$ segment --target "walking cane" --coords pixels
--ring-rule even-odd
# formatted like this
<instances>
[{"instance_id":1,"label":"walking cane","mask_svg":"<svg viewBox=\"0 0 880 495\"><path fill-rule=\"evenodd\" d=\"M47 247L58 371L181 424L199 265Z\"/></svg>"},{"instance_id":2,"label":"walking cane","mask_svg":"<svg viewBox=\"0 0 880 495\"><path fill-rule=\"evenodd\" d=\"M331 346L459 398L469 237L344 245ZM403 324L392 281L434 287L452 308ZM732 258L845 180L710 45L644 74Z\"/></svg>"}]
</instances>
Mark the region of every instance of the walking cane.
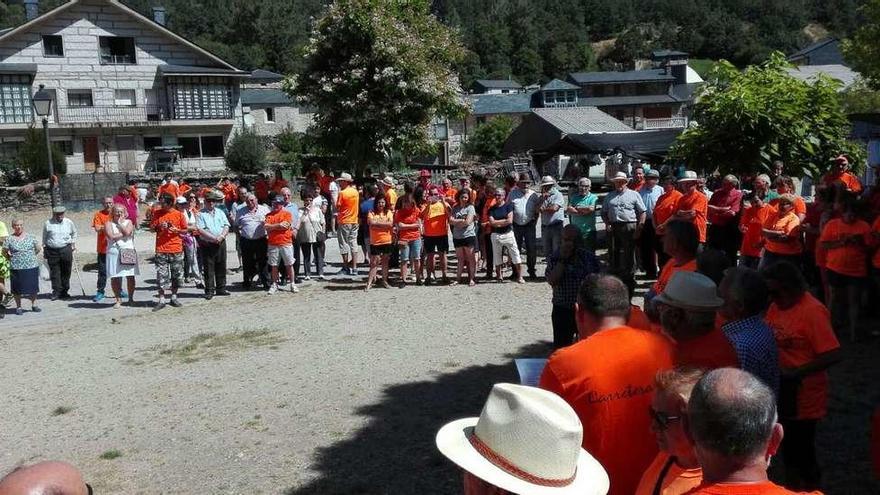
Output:
<instances>
[{"instance_id":1,"label":"walking cane","mask_svg":"<svg viewBox=\"0 0 880 495\"><path fill-rule=\"evenodd\" d=\"M81 290L83 296L86 296L86 294L78 265L74 254L74 256L72 262L75 274L76 274Z\"/></svg>"}]
</instances>

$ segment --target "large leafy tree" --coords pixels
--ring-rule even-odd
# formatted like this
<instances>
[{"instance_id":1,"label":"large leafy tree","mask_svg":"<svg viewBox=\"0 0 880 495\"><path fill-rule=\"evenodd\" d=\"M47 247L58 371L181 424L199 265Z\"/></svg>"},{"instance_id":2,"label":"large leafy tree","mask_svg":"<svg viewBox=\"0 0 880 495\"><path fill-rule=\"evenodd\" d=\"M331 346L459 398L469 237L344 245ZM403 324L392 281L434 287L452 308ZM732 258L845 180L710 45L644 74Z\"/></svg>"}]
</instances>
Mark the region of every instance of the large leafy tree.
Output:
<instances>
[{"instance_id":1,"label":"large leafy tree","mask_svg":"<svg viewBox=\"0 0 880 495\"><path fill-rule=\"evenodd\" d=\"M878 40L880 36L880 0L871 0L863 6L859 10L865 21L863 25L853 33L851 38L844 40L842 47L845 57L852 65L855 70L865 77L870 86L875 89L880 89L880 44Z\"/></svg>"},{"instance_id":2,"label":"large leafy tree","mask_svg":"<svg viewBox=\"0 0 880 495\"><path fill-rule=\"evenodd\" d=\"M717 64L708 83L702 91L694 107L693 118L698 124L682 133L672 151L672 157L686 162L691 168L744 174L769 169L774 160L783 160L792 174L816 177L828 169L830 159L843 152L853 157L857 167L864 165L864 149L847 138L850 126L837 93L840 83L824 77L812 82L799 81L786 73L787 64L782 54L775 51L765 63L740 71L725 60Z\"/></svg>"},{"instance_id":3,"label":"large leafy tree","mask_svg":"<svg viewBox=\"0 0 880 495\"><path fill-rule=\"evenodd\" d=\"M306 50L303 71L285 81L285 90L291 95L316 107L314 130L318 144L327 153L338 155L359 172L371 164L380 164L393 149L408 155L436 152L431 125L435 116L459 116L467 110L458 95L459 85L452 67L465 53L451 30L439 22L430 12L428 0L338 0L331 5L325 15L317 21Z\"/></svg>"}]
</instances>

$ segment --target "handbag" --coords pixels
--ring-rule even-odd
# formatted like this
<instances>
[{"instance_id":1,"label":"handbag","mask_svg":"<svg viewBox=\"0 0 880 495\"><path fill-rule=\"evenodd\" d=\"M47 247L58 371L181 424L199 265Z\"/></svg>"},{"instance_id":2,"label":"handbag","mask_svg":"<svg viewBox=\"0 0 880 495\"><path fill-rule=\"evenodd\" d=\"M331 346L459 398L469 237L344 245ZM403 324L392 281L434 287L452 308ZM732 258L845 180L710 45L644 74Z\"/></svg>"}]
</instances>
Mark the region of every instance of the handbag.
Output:
<instances>
[{"instance_id":1,"label":"handbag","mask_svg":"<svg viewBox=\"0 0 880 495\"><path fill-rule=\"evenodd\" d=\"M138 258L136 250L132 248L124 248L119 250L119 265L136 265L138 262Z\"/></svg>"}]
</instances>

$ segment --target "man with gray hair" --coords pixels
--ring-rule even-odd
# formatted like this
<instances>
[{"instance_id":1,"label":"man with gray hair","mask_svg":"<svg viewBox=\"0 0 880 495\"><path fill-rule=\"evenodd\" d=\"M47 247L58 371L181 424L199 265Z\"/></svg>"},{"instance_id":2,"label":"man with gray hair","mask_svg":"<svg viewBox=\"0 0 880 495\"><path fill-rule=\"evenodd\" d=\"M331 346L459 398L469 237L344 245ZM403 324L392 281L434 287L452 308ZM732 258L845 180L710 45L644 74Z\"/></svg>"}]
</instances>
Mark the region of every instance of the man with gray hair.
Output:
<instances>
[{"instance_id":1,"label":"man with gray hair","mask_svg":"<svg viewBox=\"0 0 880 495\"><path fill-rule=\"evenodd\" d=\"M770 177L766 174L759 174L754 180L753 184L754 192L760 196L763 200L768 203L779 196L779 194L771 188L772 183Z\"/></svg>"},{"instance_id":2,"label":"man with gray hair","mask_svg":"<svg viewBox=\"0 0 880 495\"><path fill-rule=\"evenodd\" d=\"M776 401L773 391L758 379L747 372L731 368L722 368L708 372L698 381L692 392L688 402L688 427L695 445L694 451L702 468L703 480L701 485L687 493L691 495L716 495L748 493L752 495L782 495L794 493L769 481L767 471L770 459L777 451L783 436L783 427L777 422Z\"/></svg>"},{"instance_id":3,"label":"man with gray hair","mask_svg":"<svg viewBox=\"0 0 880 495\"><path fill-rule=\"evenodd\" d=\"M732 266L736 265L738 251L740 244L739 218L742 201L742 193L739 189L739 179L733 175L728 175L723 178L721 187L714 192L708 202L707 217L709 224L707 231L707 246L722 251L726 254Z\"/></svg>"},{"instance_id":4,"label":"man with gray hair","mask_svg":"<svg viewBox=\"0 0 880 495\"><path fill-rule=\"evenodd\" d=\"M542 197L528 187L531 182L528 173L520 173L515 186L508 194L507 199L509 203L513 205L513 230L517 246L526 250L526 257L528 273L530 278L536 278L537 245L536 238L536 226Z\"/></svg>"}]
</instances>

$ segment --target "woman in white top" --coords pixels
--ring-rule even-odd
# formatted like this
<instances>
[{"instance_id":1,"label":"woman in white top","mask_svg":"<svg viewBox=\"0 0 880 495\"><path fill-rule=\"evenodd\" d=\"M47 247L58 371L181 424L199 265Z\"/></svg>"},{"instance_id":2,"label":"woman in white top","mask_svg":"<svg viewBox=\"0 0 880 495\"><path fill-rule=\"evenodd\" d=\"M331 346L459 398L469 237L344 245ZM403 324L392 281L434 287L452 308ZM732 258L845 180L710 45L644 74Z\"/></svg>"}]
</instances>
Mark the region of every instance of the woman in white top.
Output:
<instances>
[{"instance_id":1,"label":"woman in white top","mask_svg":"<svg viewBox=\"0 0 880 495\"><path fill-rule=\"evenodd\" d=\"M326 280L323 273L324 265L323 255L324 251L325 229L326 228L324 211L321 207L315 204L316 194L311 188L305 187L302 191L301 196L304 204L301 209L300 224L297 235L301 259L303 260L304 280L310 280L312 255L314 257L316 272L319 279Z\"/></svg>"},{"instance_id":2,"label":"woman in white top","mask_svg":"<svg viewBox=\"0 0 880 495\"><path fill-rule=\"evenodd\" d=\"M127 284L128 301L129 305L134 305L135 277L139 275L139 269L133 236L135 228L134 224L128 218L127 208L120 204L113 206L111 218L105 225L105 233L107 237L106 273L110 280L116 301L114 308L121 308L121 286L122 278L126 278Z\"/></svg>"}]
</instances>

